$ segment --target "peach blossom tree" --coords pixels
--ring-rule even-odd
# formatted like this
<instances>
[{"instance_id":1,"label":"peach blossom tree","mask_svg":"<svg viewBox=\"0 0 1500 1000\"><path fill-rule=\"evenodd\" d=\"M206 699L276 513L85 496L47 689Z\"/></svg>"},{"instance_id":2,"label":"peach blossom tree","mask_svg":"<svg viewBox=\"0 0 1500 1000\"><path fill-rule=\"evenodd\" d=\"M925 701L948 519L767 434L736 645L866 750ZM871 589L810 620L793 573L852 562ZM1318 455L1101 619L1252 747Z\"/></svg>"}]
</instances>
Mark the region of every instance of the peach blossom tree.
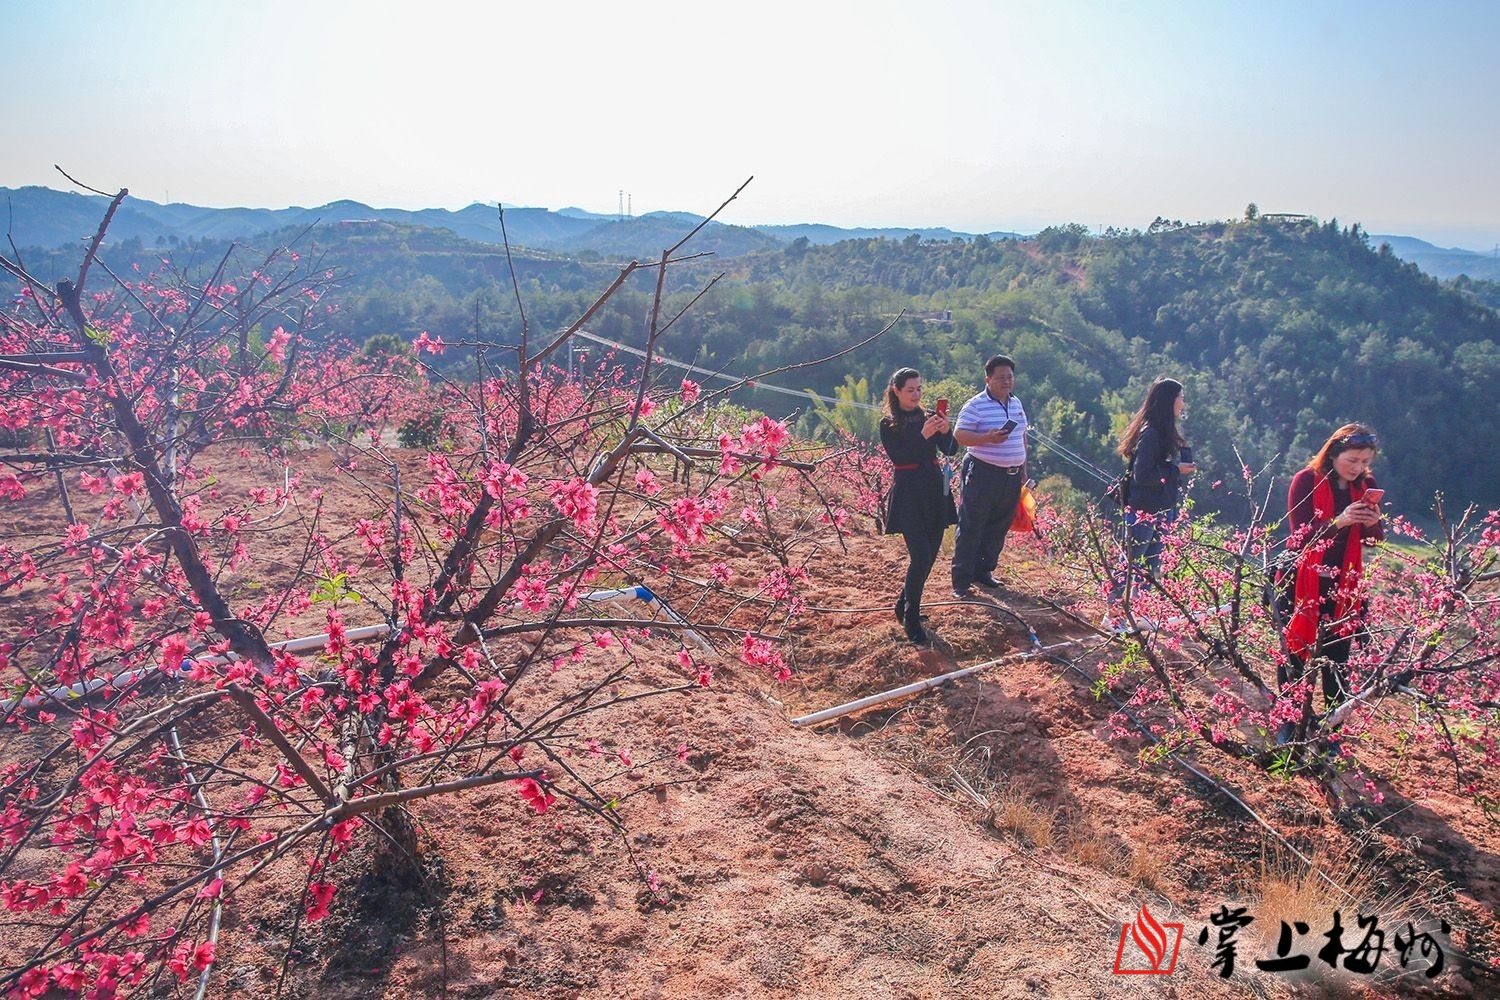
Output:
<instances>
[{"instance_id":1,"label":"peach blossom tree","mask_svg":"<svg viewBox=\"0 0 1500 1000\"><path fill-rule=\"evenodd\" d=\"M223 914L256 899L256 883L274 873L302 885L298 923L325 918L351 876L353 851L386 879L421 880L428 853L413 817L430 798L508 787L518 811L577 810L622 829L622 773L690 774L691 746L623 747L595 725L643 698L689 698L726 669L789 676L781 635L800 608L806 558L840 539L845 513L818 490L815 454L802 455L782 423L734 408L653 363L655 337L676 318L666 314L663 277L683 244L646 263L632 262L574 325L537 343L525 321L505 335L447 344L419 332L410 351L364 356L333 340L335 271L287 246L256 254L237 247L205 272L113 273L103 253L115 196L73 279L46 286L18 259L0 258L18 291L0 321L0 608L0 905L12 930L0 946L0 988L13 995L146 993L210 976L225 946ZM568 378L550 358L635 273L656 280L643 356L609 357ZM431 428L431 450L399 448L400 426ZM425 365L444 352L466 358L464 379Z\"/></svg>"},{"instance_id":2,"label":"peach blossom tree","mask_svg":"<svg viewBox=\"0 0 1500 1000\"><path fill-rule=\"evenodd\" d=\"M1498 805L1491 775L1500 760L1500 551L1500 512L1469 509L1451 517L1440 495L1432 507L1437 530L1428 535L1405 517L1388 516L1388 542L1370 553L1349 605L1364 611L1342 625L1358 636L1347 666L1343 690L1324 698L1317 661L1285 686L1277 681L1277 667L1289 662L1279 595L1290 567L1282 503L1263 489L1249 526L1224 525L1208 517L1190 517L1168 534L1159 576L1139 576L1114 611L1118 626L1109 654L1098 663L1098 690L1120 700L1115 733L1130 740L1150 733L1147 757L1198 746L1256 762L1272 772L1303 775L1314 781L1334 807L1379 807L1387 786L1418 795L1400 761L1415 748L1445 758L1454 788L1489 813ZM1046 529L1058 554L1107 588L1122 566L1118 528L1097 513L1051 510ZM1374 767L1374 749L1398 762L1392 767ZM1254 496L1257 480L1245 469L1244 488Z\"/></svg>"}]
</instances>

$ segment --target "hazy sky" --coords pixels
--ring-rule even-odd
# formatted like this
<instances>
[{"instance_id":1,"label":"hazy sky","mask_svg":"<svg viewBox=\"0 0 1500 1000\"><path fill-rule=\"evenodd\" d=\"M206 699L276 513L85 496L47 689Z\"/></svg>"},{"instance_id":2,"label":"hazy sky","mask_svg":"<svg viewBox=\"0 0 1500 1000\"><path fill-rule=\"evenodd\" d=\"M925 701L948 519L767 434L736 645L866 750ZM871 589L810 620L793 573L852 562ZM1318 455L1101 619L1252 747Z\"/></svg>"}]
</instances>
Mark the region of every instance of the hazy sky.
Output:
<instances>
[{"instance_id":1,"label":"hazy sky","mask_svg":"<svg viewBox=\"0 0 1500 1000\"><path fill-rule=\"evenodd\" d=\"M90 185L161 201L281 208L349 198L380 207L462 207L475 201L614 212L623 188L636 214L661 209L709 212L749 175L756 180L722 218L740 224L804 222L1029 231L1060 221L1145 228L1157 214L1189 221L1238 217L1252 200L1265 212L1299 212L1484 251L1500 242L1499 3L1146 0L1128 3L997 0L674 2L316 2L0 1L8 94L0 185L68 187L53 163Z\"/></svg>"}]
</instances>

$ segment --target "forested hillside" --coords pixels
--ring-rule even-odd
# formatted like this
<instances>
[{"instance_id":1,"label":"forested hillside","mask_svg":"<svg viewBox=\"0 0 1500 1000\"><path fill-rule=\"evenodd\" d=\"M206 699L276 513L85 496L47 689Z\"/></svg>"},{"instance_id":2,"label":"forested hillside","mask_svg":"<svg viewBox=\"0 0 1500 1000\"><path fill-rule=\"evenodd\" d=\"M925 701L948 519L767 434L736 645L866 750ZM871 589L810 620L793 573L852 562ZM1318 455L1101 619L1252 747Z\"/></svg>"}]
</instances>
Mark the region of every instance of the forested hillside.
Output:
<instances>
[{"instance_id":1,"label":"forested hillside","mask_svg":"<svg viewBox=\"0 0 1500 1000\"><path fill-rule=\"evenodd\" d=\"M680 353L703 343L710 363L725 363L736 352L750 369L814 357L875 327L900 308L944 318L910 321L817 383L830 390L848 368L878 384L896 364L916 363L931 380L953 376L975 382L983 356L1003 350L1019 361L1018 390L1042 430L1102 465L1117 468L1106 447L1152 377L1169 373L1187 382L1190 396L1188 427L1209 478L1238 483L1240 463L1287 472L1307 459L1334 425L1349 419L1367 419L1384 435L1382 469L1403 509L1421 515L1439 488L1456 501L1500 502L1500 446L1491 394L1500 374L1500 316L1474 295L1441 285L1383 249L1372 249L1358 227L1255 221L1089 236L1082 227L1049 228L1033 240L933 243L857 241L749 258L732 266L731 290L696 309L674 333ZM1223 495L1204 495L1209 507L1237 506ZM1052 460L1048 467L1076 478L1076 469Z\"/></svg>"},{"instance_id":2,"label":"forested hillside","mask_svg":"<svg viewBox=\"0 0 1500 1000\"><path fill-rule=\"evenodd\" d=\"M868 380L875 398L892 368L913 363L957 399L977 385L983 358L999 350L1019 363L1018 390L1040 430L1107 470L1119 467L1109 445L1152 377L1181 377L1189 387L1188 429L1204 471L1196 496L1209 509L1240 511L1240 463L1284 475L1306 459L1334 425L1349 419L1368 420L1383 434L1380 470L1398 511L1422 518L1438 489L1455 501L1500 507L1500 441L1491 394L1500 374L1500 285L1463 278L1441 284L1373 242L1356 226L1257 219L1190 226L1159 222L1147 232L1111 230L1094 237L1082 226L1051 227L1029 240L854 239L823 246L804 239L770 249L730 227L672 292L675 311L720 273L724 277L667 332L661 346L669 357L741 375L826 356L905 315L882 339L831 364L785 376L778 384L830 394L848 378ZM498 344L516 341L518 315L504 248L416 225L344 224L278 231L265 242L292 241L335 271L342 331L359 342L384 333L409 342L422 329L451 343L478 337ZM605 251L568 255L516 249L511 257L533 333L549 332L576 316L622 266ZM588 325L593 333L624 342L639 339L654 278L642 271ZM229 246L209 240L170 249L135 242L116 247L113 257L208 272ZM1042 447L1036 469L1093 490L1092 476ZM742 402L783 415L801 406L795 398L749 391ZM50 274L49 257L69 252L29 251L32 273ZM463 372L463 358L451 351L437 362Z\"/></svg>"}]
</instances>

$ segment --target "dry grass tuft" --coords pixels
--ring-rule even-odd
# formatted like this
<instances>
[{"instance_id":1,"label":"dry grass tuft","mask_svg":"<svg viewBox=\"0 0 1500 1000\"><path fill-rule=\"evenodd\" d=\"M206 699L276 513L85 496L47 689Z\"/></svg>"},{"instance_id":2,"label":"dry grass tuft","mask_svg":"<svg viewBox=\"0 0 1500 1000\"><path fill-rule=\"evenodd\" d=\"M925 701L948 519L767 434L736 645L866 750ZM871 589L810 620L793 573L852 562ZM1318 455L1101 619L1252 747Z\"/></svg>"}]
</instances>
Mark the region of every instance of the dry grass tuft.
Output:
<instances>
[{"instance_id":1,"label":"dry grass tuft","mask_svg":"<svg viewBox=\"0 0 1500 1000\"><path fill-rule=\"evenodd\" d=\"M1041 849L1050 849L1055 845L1059 814L1056 807L1044 804L1010 780L992 780L985 775L986 768L973 767L977 759L988 764L988 748L982 748L979 752L961 757L959 763L965 771L950 765L948 771L957 788L983 811L983 825L1014 834L1026 845Z\"/></svg>"},{"instance_id":2,"label":"dry grass tuft","mask_svg":"<svg viewBox=\"0 0 1500 1000\"><path fill-rule=\"evenodd\" d=\"M1283 921L1289 923L1298 920L1311 924L1326 925L1335 909L1344 914L1346 923L1352 923L1351 914L1394 914L1396 900L1378 884L1378 868L1356 862L1323 863L1315 856L1310 867L1282 850L1263 855L1259 877L1250 892L1256 900L1256 926L1268 940L1274 940Z\"/></svg>"},{"instance_id":3,"label":"dry grass tuft","mask_svg":"<svg viewBox=\"0 0 1500 1000\"><path fill-rule=\"evenodd\" d=\"M1256 920L1248 930L1260 938L1267 955L1274 950L1283 920L1290 926L1299 920L1309 926L1313 937L1330 927L1334 911L1340 912L1346 940L1355 932L1359 916L1376 915L1387 934L1409 920L1421 927L1439 908L1444 888L1436 876L1415 886L1399 887L1391 885L1389 872L1377 863L1347 859L1329 863L1315 855L1310 865L1278 848L1263 855L1259 879L1249 888Z\"/></svg>"},{"instance_id":4,"label":"dry grass tuft","mask_svg":"<svg viewBox=\"0 0 1500 1000\"><path fill-rule=\"evenodd\" d=\"M1159 890L1162 886L1166 860L1160 852L1151 851L1134 845L1130 850L1130 854L1126 874L1131 881L1145 889Z\"/></svg>"},{"instance_id":5,"label":"dry grass tuft","mask_svg":"<svg viewBox=\"0 0 1500 1000\"><path fill-rule=\"evenodd\" d=\"M1118 843L1111 837L1094 830L1086 828L1083 833L1075 833L1068 845L1066 853L1071 860L1081 865L1092 868L1111 874L1116 874L1124 868L1124 853Z\"/></svg>"},{"instance_id":6,"label":"dry grass tuft","mask_svg":"<svg viewBox=\"0 0 1500 1000\"><path fill-rule=\"evenodd\" d=\"M1043 804L1013 785L998 788L992 800L992 823L996 828L1014 834L1027 844L1038 849L1049 849L1055 844L1056 810Z\"/></svg>"}]
</instances>

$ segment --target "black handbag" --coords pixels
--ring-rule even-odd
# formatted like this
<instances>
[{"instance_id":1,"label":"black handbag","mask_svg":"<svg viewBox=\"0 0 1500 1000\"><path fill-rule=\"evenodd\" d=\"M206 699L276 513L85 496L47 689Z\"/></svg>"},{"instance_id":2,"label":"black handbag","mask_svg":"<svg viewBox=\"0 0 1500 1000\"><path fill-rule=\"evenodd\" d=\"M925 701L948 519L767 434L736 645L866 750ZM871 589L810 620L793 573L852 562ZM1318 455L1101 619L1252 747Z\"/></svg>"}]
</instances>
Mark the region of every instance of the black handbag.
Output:
<instances>
[{"instance_id":1,"label":"black handbag","mask_svg":"<svg viewBox=\"0 0 1500 1000\"><path fill-rule=\"evenodd\" d=\"M1129 504L1135 456L1132 455L1124 474L1108 484L1103 491L1103 497L1123 509Z\"/></svg>"}]
</instances>

